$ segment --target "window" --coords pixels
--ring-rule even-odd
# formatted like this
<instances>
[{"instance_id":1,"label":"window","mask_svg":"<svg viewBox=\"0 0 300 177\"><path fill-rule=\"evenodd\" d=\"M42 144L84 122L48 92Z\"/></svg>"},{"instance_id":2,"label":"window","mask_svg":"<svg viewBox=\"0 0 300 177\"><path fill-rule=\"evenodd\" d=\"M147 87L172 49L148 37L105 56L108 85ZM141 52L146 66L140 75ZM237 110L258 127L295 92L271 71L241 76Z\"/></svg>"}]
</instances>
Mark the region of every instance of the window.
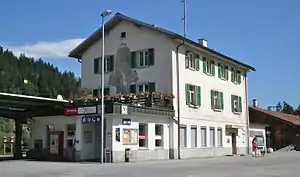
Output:
<instances>
[{"instance_id":1,"label":"window","mask_svg":"<svg viewBox=\"0 0 300 177\"><path fill-rule=\"evenodd\" d=\"M241 113L242 111L242 98L240 96L232 95L231 96L232 112L235 113Z\"/></svg>"},{"instance_id":2,"label":"window","mask_svg":"<svg viewBox=\"0 0 300 177\"><path fill-rule=\"evenodd\" d=\"M148 135L147 130L148 132L147 124L144 124L140 123L139 126L139 147L147 147L147 138L148 140L147 133Z\"/></svg>"},{"instance_id":3,"label":"window","mask_svg":"<svg viewBox=\"0 0 300 177\"><path fill-rule=\"evenodd\" d=\"M240 84L241 82L241 72L240 71L233 68L231 68L231 81L236 84Z\"/></svg>"},{"instance_id":4,"label":"window","mask_svg":"<svg viewBox=\"0 0 300 177\"><path fill-rule=\"evenodd\" d=\"M116 142L120 142L120 128L116 128L115 133L115 138Z\"/></svg>"},{"instance_id":5,"label":"window","mask_svg":"<svg viewBox=\"0 0 300 177\"><path fill-rule=\"evenodd\" d=\"M206 127L201 127L201 147L207 147L207 132Z\"/></svg>"},{"instance_id":6,"label":"window","mask_svg":"<svg viewBox=\"0 0 300 177\"><path fill-rule=\"evenodd\" d=\"M203 58L203 72L206 74L214 76L215 74L215 62L212 60L208 59L204 57Z\"/></svg>"},{"instance_id":7,"label":"window","mask_svg":"<svg viewBox=\"0 0 300 177\"><path fill-rule=\"evenodd\" d=\"M226 80L228 80L228 67L224 65L219 63L218 66L218 74L219 78Z\"/></svg>"},{"instance_id":8,"label":"window","mask_svg":"<svg viewBox=\"0 0 300 177\"><path fill-rule=\"evenodd\" d=\"M222 147L223 145L223 139L222 128L218 128L217 131L217 145L218 147Z\"/></svg>"},{"instance_id":9,"label":"window","mask_svg":"<svg viewBox=\"0 0 300 177\"><path fill-rule=\"evenodd\" d=\"M192 126L191 129L191 147L197 147L197 127L196 126Z\"/></svg>"},{"instance_id":10,"label":"window","mask_svg":"<svg viewBox=\"0 0 300 177\"><path fill-rule=\"evenodd\" d=\"M185 126L181 126L180 129L180 146L182 147L186 147L186 127Z\"/></svg>"},{"instance_id":11,"label":"window","mask_svg":"<svg viewBox=\"0 0 300 177\"><path fill-rule=\"evenodd\" d=\"M193 70L197 70L197 71L199 70L200 60L200 56L197 54L195 54L191 52L187 51L186 54L186 62L185 60L186 64L186 68L193 69Z\"/></svg>"},{"instance_id":12,"label":"window","mask_svg":"<svg viewBox=\"0 0 300 177\"><path fill-rule=\"evenodd\" d=\"M152 48L149 49L140 51L137 51L131 52L131 68L141 67L145 67L149 66L154 65L154 55L155 57L154 49Z\"/></svg>"},{"instance_id":13,"label":"window","mask_svg":"<svg viewBox=\"0 0 300 177\"><path fill-rule=\"evenodd\" d=\"M35 139L34 142L34 148L37 149L42 149L43 147L43 139Z\"/></svg>"},{"instance_id":14,"label":"window","mask_svg":"<svg viewBox=\"0 0 300 177\"><path fill-rule=\"evenodd\" d=\"M223 92L215 91L216 90L211 90L211 108L214 110L222 110L224 109L223 96Z\"/></svg>"},{"instance_id":15,"label":"window","mask_svg":"<svg viewBox=\"0 0 300 177\"><path fill-rule=\"evenodd\" d=\"M109 55L111 56L105 56L104 67L104 71L105 73L110 72L114 70L114 55ZM95 58L94 61L94 74L98 74L101 73L102 65L101 66L102 62L102 58L101 57L99 58Z\"/></svg>"},{"instance_id":16,"label":"window","mask_svg":"<svg viewBox=\"0 0 300 177\"><path fill-rule=\"evenodd\" d=\"M67 136L75 136L76 126L75 122L74 124L67 124Z\"/></svg>"},{"instance_id":17,"label":"window","mask_svg":"<svg viewBox=\"0 0 300 177\"><path fill-rule=\"evenodd\" d=\"M155 127L155 146L158 147L162 147L163 145L163 125L156 124Z\"/></svg>"},{"instance_id":18,"label":"window","mask_svg":"<svg viewBox=\"0 0 300 177\"><path fill-rule=\"evenodd\" d=\"M215 130L212 126L210 129L210 147L215 147Z\"/></svg>"},{"instance_id":19,"label":"window","mask_svg":"<svg viewBox=\"0 0 300 177\"><path fill-rule=\"evenodd\" d=\"M100 90L98 89L93 89L93 97L99 97L101 94L101 88ZM104 90L104 94L105 96L110 94L110 88L105 88ZM100 91L100 95L99 93Z\"/></svg>"},{"instance_id":20,"label":"window","mask_svg":"<svg viewBox=\"0 0 300 177\"><path fill-rule=\"evenodd\" d=\"M187 84L186 85L186 103L187 105L200 106L201 104L201 88L198 86Z\"/></svg>"},{"instance_id":21,"label":"window","mask_svg":"<svg viewBox=\"0 0 300 177\"><path fill-rule=\"evenodd\" d=\"M121 32L121 38L126 38L126 32Z\"/></svg>"},{"instance_id":22,"label":"window","mask_svg":"<svg viewBox=\"0 0 300 177\"><path fill-rule=\"evenodd\" d=\"M133 84L129 86L129 91L130 93L143 92L155 92L156 90L156 86L155 82L150 82L152 83L142 84L137 84L139 85Z\"/></svg>"}]
</instances>

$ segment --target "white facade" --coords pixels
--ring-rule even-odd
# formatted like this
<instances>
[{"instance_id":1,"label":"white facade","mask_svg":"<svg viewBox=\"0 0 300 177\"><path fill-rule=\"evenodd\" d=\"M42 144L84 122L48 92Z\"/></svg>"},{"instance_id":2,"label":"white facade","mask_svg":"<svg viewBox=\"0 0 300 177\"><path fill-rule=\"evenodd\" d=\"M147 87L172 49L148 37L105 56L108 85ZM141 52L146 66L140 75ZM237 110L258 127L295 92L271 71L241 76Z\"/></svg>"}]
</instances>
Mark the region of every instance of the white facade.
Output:
<instances>
[{"instance_id":1,"label":"white facade","mask_svg":"<svg viewBox=\"0 0 300 177\"><path fill-rule=\"evenodd\" d=\"M181 135L186 142L182 142L181 154L181 158L197 157L236 154L245 154L246 150L248 137L247 122L248 119L246 87L247 80L246 76L247 68L222 56L200 47L186 43L180 47L178 54L179 64L180 118L180 123L183 128ZM167 35L162 33L122 19L118 24L111 28L105 37L105 55L114 55L115 63L119 60L117 52L121 44L126 44L130 51L138 52L149 49L154 49L154 64L150 66L133 68L136 71L138 78L134 84L145 84L155 82L155 91L171 93L175 96L174 102L175 116L176 120L178 116L177 95L177 74L176 69L177 52L176 48L181 42L173 39ZM94 64L94 59L101 56L101 39L91 45L82 54L82 88L98 89L100 85L100 75L93 72ZM192 107L186 103L186 84L194 85L201 88L201 100L199 105ZM211 106L211 90L222 92L222 108L218 110L213 110ZM178 141L177 124L173 123L169 126L173 128L170 135L170 149L174 150L176 156ZM199 58L199 70L194 68L186 68L187 64L186 57L187 51L191 52ZM207 58L208 61L213 60L215 63L214 67L215 73L213 76L203 72L203 67L204 63L203 58ZM218 76L218 63L228 66L228 71L227 79L220 79ZM232 94L238 96L241 101L238 113L233 113L232 109ZM105 74L105 84L111 94L116 94L116 87L108 84L113 71ZM233 83L231 77L231 68L241 71L241 78L240 83ZM210 128L214 128L214 138L210 137ZM233 152L233 145L232 141L236 142L236 152ZM122 32L126 32L126 38L120 38ZM206 128L206 135L201 134L201 129ZM214 141L214 143L209 142Z\"/></svg>"}]
</instances>

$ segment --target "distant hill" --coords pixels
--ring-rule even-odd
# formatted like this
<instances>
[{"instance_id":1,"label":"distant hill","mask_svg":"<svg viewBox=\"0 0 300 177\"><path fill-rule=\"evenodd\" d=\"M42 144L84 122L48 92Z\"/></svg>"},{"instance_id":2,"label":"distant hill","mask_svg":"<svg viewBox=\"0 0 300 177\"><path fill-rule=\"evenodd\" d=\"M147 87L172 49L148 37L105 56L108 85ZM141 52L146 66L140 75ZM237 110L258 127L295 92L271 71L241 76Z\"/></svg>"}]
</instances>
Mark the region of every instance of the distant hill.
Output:
<instances>
[{"instance_id":1,"label":"distant hill","mask_svg":"<svg viewBox=\"0 0 300 177\"><path fill-rule=\"evenodd\" d=\"M27 57L23 54L17 57L11 51L2 49L4 48L0 46L0 92L4 92L37 96L56 98L59 93L66 99L76 97L77 93L79 93L80 87L80 78L76 78L74 73L68 71L60 72L56 66L55 68L52 64L44 62L42 59L35 60L32 58ZM28 80L28 84L24 84L24 80Z\"/></svg>"}]
</instances>

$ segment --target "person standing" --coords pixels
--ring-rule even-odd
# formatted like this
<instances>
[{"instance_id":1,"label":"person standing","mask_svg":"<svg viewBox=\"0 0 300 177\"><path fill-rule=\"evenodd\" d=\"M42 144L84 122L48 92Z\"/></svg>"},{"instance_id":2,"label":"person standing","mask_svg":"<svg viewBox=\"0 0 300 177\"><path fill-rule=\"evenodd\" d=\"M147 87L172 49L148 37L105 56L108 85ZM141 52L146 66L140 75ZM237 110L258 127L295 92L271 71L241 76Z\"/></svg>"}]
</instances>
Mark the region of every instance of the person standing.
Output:
<instances>
[{"instance_id":1,"label":"person standing","mask_svg":"<svg viewBox=\"0 0 300 177\"><path fill-rule=\"evenodd\" d=\"M255 157L257 157L258 153L257 155L258 145L257 139L255 136L252 141L252 146L253 152L252 156Z\"/></svg>"}]
</instances>

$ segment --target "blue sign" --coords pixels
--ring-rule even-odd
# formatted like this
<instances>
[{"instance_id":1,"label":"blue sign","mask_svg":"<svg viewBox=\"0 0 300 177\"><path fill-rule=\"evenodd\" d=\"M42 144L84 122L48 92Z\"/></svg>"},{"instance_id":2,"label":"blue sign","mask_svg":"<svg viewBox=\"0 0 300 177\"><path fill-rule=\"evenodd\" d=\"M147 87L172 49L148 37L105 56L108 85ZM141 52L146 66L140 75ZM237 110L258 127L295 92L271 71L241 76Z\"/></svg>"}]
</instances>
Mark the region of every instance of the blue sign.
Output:
<instances>
[{"instance_id":1,"label":"blue sign","mask_svg":"<svg viewBox=\"0 0 300 177\"><path fill-rule=\"evenodd\" d=\"M123 118L122 121L122 125L131 125L131 119L127 118Z\"/></svg>"},{"instance_id":2,"label":"blue sign","mask_svg":"<svg viewBox=\"0 0 300 177\"><path fill-rule=\"evenodd\" d=\"M83 124L88 123L101 123L101 118L99 116L95 115L96 116L86 116L82 117L82 122Z\"/></svg>"}]
</instances>

